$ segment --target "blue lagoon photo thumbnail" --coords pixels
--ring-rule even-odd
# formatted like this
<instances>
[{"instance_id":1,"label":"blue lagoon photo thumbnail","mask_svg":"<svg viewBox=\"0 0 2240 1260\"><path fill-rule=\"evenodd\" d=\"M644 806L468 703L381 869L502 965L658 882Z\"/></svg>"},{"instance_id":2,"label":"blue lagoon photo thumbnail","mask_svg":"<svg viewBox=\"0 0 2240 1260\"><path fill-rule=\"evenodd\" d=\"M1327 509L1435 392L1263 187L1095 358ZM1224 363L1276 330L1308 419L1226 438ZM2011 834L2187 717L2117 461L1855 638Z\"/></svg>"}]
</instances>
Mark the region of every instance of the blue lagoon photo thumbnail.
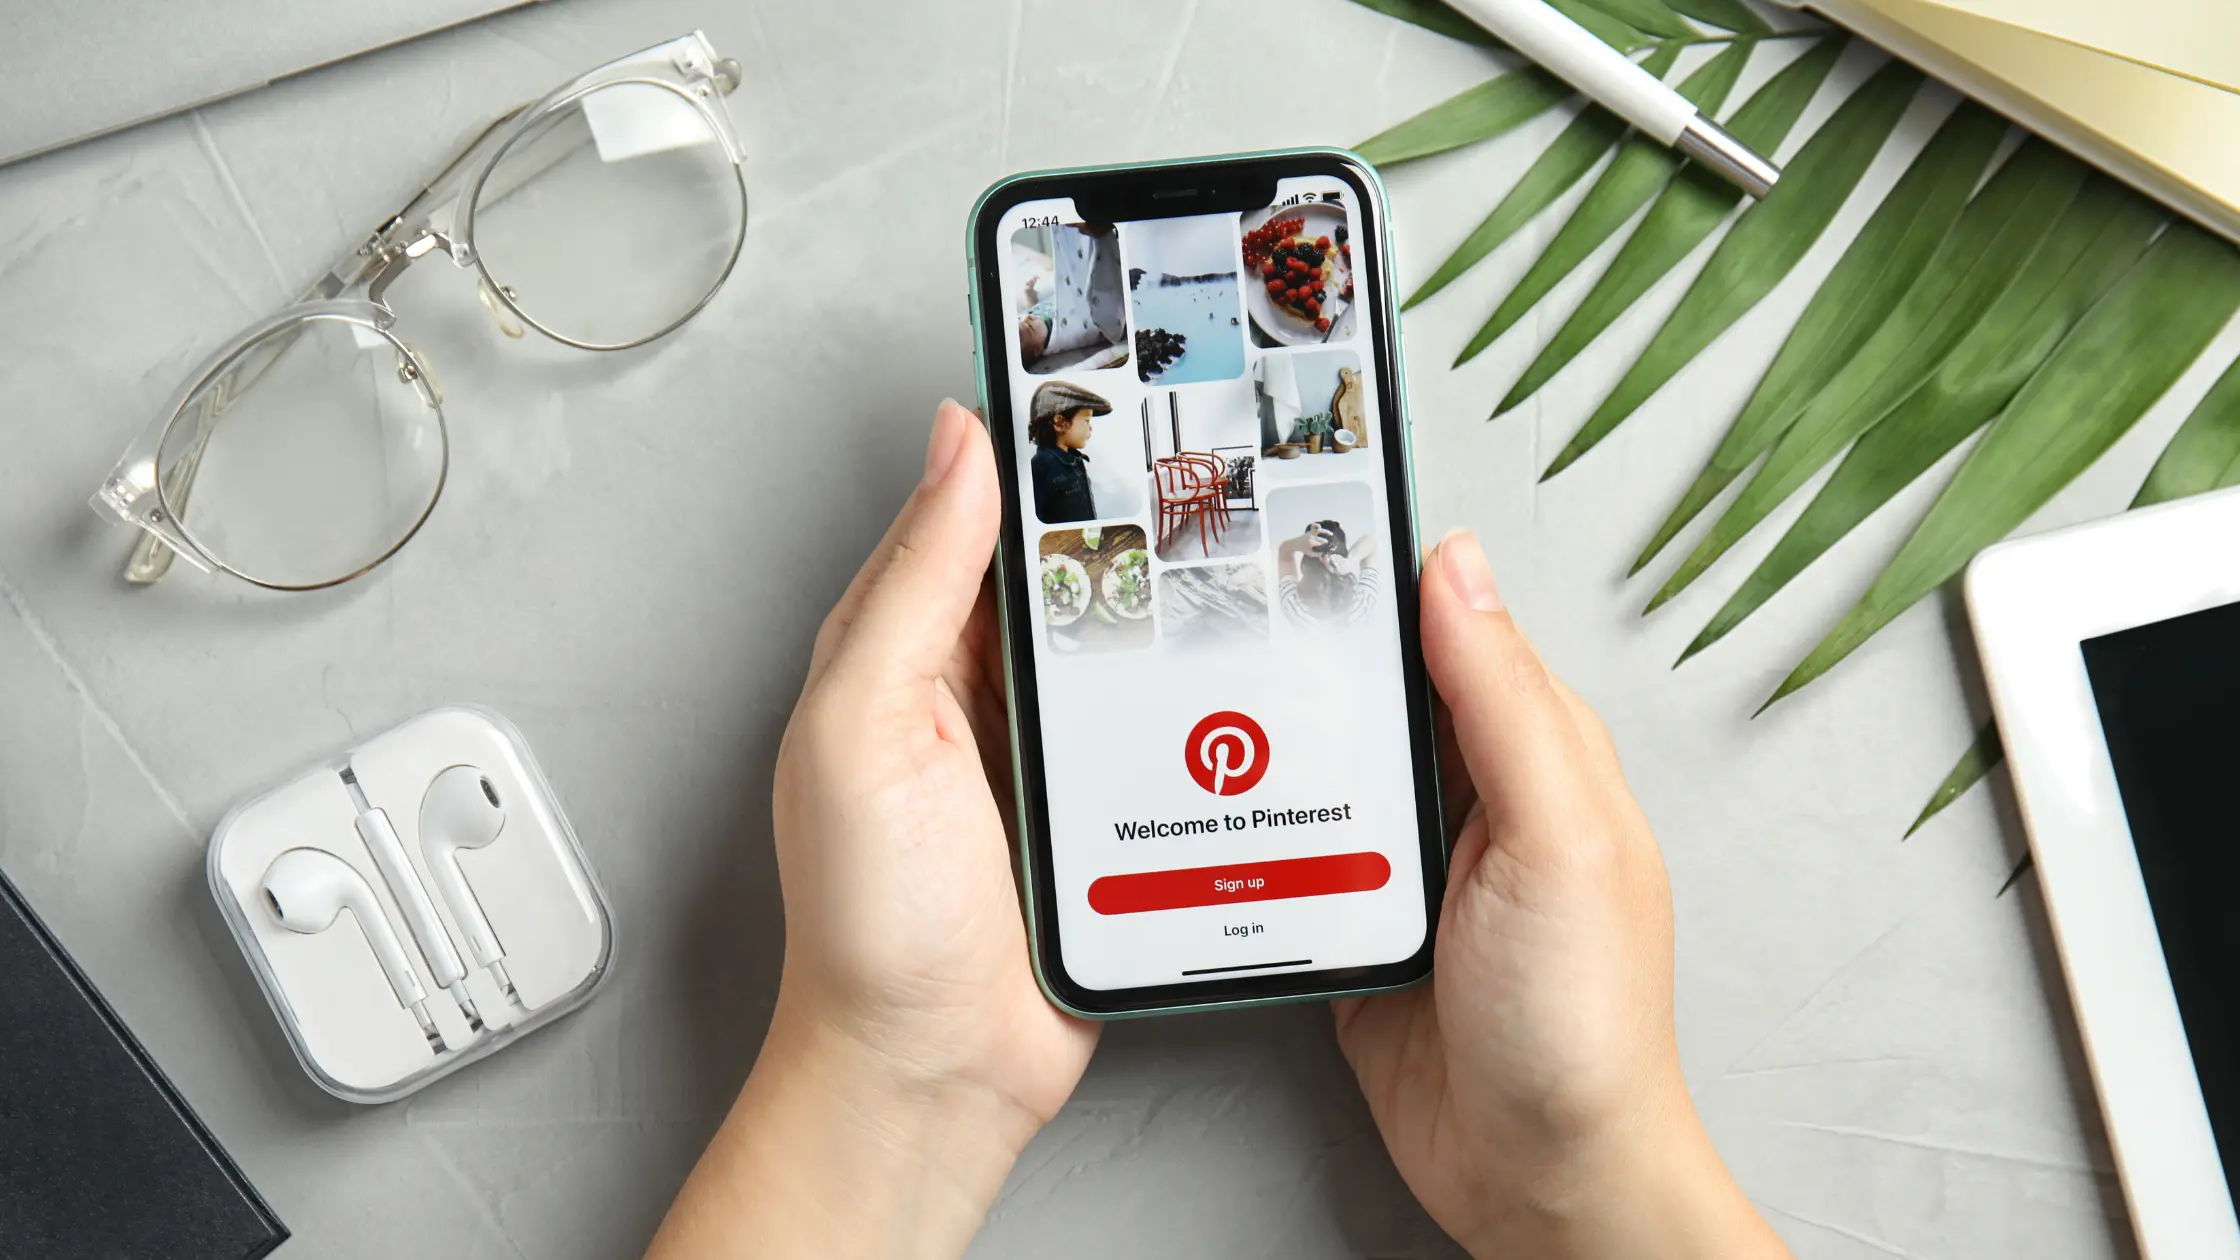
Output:
<instances>
[{"instance_id":1,"label":"blue lagoon photo thumbnail","mask_svg":"<svg viewBox=\"0 0 2240 1260\"><path fill-rule=\"evenodd\" d=\"M1239 288L1235 216L1223 214L1140 221L1124 225L1136 362L1142 381L1167 386L1237 378L1244 371L1244 332Z\"/></svg>"}]
</instances>

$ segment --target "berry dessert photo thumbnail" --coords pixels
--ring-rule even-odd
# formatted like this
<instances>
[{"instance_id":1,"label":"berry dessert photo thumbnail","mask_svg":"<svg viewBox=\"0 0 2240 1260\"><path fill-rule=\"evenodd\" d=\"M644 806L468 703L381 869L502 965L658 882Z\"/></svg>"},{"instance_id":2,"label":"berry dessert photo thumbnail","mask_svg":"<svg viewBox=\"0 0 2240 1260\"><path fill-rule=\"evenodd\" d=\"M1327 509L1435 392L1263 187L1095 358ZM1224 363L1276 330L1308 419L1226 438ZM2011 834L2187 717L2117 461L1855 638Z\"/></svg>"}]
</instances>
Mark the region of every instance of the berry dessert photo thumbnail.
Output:
<instances>
[{"instance_id":1,"label":"berry dessert photo thumbnail","mask_svg":"<svg viewBox=\"0 0 2240 1260\"><path fill-rule=\"evenodd\" d=\"M1323 199L1302 201L1243 216L1241 244L1246 274L1247 303L1254 344L1264 347L1328 344L1347 340L1353 333L1355 292L1350 229L1344 203L1330 193Z\"/></svg>"}]
</instances>

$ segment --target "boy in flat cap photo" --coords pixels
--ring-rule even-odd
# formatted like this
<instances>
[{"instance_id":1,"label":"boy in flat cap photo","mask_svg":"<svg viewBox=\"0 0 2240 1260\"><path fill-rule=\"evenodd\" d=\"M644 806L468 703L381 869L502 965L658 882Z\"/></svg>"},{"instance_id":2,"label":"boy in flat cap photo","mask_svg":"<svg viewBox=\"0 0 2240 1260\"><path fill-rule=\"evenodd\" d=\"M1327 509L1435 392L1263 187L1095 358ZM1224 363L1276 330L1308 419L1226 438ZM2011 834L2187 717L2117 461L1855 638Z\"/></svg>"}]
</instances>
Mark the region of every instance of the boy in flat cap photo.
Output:
<instances>
[{"instance_id":1,"label":"boy in flat cap photo","mask_svg":"<svg viewBox=\"0 0 2240 1260\"><path fill-rule=\"evenodd\" d=\"M1041 385L1032 396L1027 437L1038 448L1030 463L1037 517L1045 523L1088 521L1097 517L1085 449L1091 434L1092 417L1109 413L1113 409L1106 398L1068 382L1054 381Z\"/></svg>"}]
</instances>

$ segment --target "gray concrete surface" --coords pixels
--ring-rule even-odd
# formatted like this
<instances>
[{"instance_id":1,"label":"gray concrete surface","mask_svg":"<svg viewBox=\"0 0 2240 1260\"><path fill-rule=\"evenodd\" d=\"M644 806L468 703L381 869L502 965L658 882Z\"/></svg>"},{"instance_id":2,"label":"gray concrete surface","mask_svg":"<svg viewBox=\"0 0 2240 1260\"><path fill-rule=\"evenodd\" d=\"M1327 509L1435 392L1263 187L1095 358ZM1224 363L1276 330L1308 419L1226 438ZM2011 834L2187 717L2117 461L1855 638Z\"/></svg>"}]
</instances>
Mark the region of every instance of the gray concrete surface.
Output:
<instances>
[{"instance_id":1,"label":"gray concrete surface","mask_svg":"<svg viewBox=\"0 0 2240 1260\"><path fill-rule=\"evenodd\" d=\"M973 387L962 307L962 215L981 186L1015 168L1357 139L1482 77L1488 57L1336 0L941 3L560 0L0 173L0 858L297 1233L291 1257L632 1256L740 1082L771 1008L781 939L766 803L772 757L817 622L916 475L932 403ZM1462 372L1444 366L1533 251L1515 244L1408 322L1425 528L1478 528L1521 621L1612 727L1674 873L1683 1054L1710 1125L1750 1194L1808 1258L2126 1255L2129 1235L2033 886L1994 897L2023 843L2002 791L1977 792L1908 843L1898 837L1985 711L1954 601L1927 602L1819 685L1752 722L1750 710L1861 590L1927 499L1919 487L1726 642L1677 673L1666 667L1744 571L1730 565L1649 621L1623 566L1693 472L1866 206L1856 202L1783 288L1588 460L1546 486L1535 475L1673 301L1700 254L1521 415L1482 418L1582 286ZM128 534L93 517L82 500L190 364L230 330L273 309L415 190L457 134L581 68L697 25L747 68L734 108L752 152L753 220L739 273L704 317L664 345L583 368L536 360L453 389L454 482L427 531L379 576L327 595L277 597L185 573L145 591L116 580ZM298 1072L205 893L201 846L226 808L311 756L445 700L484 702L515 718L536 745L617 905L620 973L584 1013L407 1101L361 1109L324 1097ZM1318 1008L1117 1025L1072 1104L1021 1160L973 1255L979 1258L1453 1256L1385 1158ZM1550 117L1496 145L1399 171L1392 180L1404 281L1427 275L1562 123ZM2112 456L2044 513L2050 523L2117 509L2209 376L2198 370ZM1940 105L1925 101L1867 181L1885 187ZM1271 81L1271 65L1323 65L1311 90Z\"/></svg>"}]
</instances>

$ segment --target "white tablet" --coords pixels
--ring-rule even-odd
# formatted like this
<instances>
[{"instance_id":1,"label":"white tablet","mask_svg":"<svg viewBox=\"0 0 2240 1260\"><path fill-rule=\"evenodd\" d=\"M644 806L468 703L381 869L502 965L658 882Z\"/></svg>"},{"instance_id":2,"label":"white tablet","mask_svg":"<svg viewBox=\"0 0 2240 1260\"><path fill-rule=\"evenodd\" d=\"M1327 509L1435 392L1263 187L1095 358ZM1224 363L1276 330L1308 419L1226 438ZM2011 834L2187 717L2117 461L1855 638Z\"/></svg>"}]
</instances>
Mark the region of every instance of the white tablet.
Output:
<instances>
[{"instance_id":1,"label":"white tablet","mask_svg":"<svg viewBox=\"0 0 2240 1260\"><path fill-rule=\"evenodd\" d=\"M2240 1259L2240 1236L2228 1185L2240 1177L2240 490L2205 495L1991 548L1969 566L1967 603L2037 870L2140 1246L2147 1260Z\"/></svg>"}]
</instances>

